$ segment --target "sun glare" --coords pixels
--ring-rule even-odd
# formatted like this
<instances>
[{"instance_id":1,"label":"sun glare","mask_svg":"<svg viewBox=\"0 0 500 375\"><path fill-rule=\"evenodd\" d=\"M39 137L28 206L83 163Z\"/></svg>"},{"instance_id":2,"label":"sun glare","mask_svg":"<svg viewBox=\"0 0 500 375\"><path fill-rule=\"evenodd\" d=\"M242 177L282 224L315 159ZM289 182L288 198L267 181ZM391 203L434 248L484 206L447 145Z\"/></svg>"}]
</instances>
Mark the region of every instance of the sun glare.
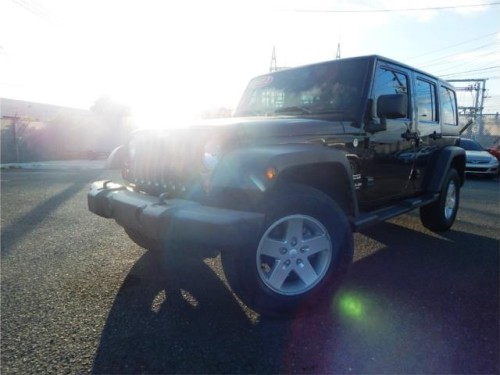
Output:
<instances>
[{"instance_id":1,"label":"sun glare","mask_svg":"<svg viewBox=\"0 0 500 375\"><path fill-rule=\"evenodd\" d=\"M158 93L151 93L147 96L137 97L127 101L130 104L133 122L135 128L158 128L183 127L189 125L193 120L195 116L195 110L186 106L181 105L167 96L163 96Z\"/></svg>"},{"instance_id":2,"label":"sun glare","mask_svg":"<svg viewBox=\"0 0 500 375\"><path fill-rule=\"evenodd\" d=\"M200 117L202 113L219 108L234 108L249 78L235 71L224 72L223 67L211 64L202 64L194 66L165 65L162 70L156 62L153 66L147 66L144 61L136 57L134 68L129 71L126 80L121 79L109 82L111 95L119 102L128 105L131 109L134 125L139 128L162 127L182 127L190 124Z\"/></svg>"}]
</instances>

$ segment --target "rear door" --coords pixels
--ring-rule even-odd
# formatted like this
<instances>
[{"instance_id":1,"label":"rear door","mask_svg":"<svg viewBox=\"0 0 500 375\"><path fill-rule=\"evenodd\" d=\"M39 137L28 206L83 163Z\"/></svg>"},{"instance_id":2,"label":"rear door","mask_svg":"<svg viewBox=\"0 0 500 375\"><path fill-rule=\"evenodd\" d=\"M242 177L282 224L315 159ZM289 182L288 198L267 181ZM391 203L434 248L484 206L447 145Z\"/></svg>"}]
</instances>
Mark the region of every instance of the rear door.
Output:
<instances>
[{"instance_id":1,"label":"rear door","mask_svg":"<svg viewBox=\"0 0 500 375\"><path fill-rule=\"evenodd\" d=\"M439 103L438 99L439 95L438 91L439 89L437 80L416 72L414 82L415 120L418 131L418 141L416 145L415 164L415 170L413 182L417 190L421 189L421 183L431 156L434 152L440 148L443 138L440 123Z\"/></svg>"}]
</instances>

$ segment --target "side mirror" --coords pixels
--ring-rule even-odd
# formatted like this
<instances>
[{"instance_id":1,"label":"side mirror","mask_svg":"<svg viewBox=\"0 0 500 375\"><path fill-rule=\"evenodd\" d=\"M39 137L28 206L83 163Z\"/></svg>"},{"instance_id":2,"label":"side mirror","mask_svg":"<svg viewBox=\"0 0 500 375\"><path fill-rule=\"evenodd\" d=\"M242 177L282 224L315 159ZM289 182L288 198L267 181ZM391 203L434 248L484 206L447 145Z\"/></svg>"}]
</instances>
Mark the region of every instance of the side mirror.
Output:
<instances>
[{"instance_id":1,"label":"side mirror","mask_svg":"<svg viewBox=\"0 0 500 375\"><path fill-rule=\"evenodd\" d=\"M404 94L392 94L390 95L382 95L378 98L377 103L377 116L382 119L391 119L406 118L408 115L408 95Z\"/></svg>"}]
</instances>

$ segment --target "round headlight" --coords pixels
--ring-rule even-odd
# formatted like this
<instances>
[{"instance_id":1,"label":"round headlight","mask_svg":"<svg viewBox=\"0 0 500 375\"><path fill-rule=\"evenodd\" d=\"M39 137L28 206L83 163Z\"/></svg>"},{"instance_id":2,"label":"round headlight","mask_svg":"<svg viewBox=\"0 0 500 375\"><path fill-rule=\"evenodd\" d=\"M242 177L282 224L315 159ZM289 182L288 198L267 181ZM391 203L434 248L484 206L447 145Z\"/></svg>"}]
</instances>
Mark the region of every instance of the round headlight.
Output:
<instances>
[{"instance_id":1,"label":"round headlight","mask_svg":"<svg viewBox=\"0 0 500 375\"><path fill-rule=\"evenodd\" d=\"M139 142L135 139L133 139L129 141L128 146L128 157L131 162L135 157L137 150L137 142Z\"/></svg>"},{"instance_id":2,"label":"round headlight","mask_svg":"<svg viewBox=\"0 0 500 375\"><path fill-rule=\"evenodd\" d=\"M220 160L221 156L221 147L219 143L214 141L210 141L205 144L203 156L203 164L206 169L211 172L215 169Z\"/></svg>"}]
</instances>

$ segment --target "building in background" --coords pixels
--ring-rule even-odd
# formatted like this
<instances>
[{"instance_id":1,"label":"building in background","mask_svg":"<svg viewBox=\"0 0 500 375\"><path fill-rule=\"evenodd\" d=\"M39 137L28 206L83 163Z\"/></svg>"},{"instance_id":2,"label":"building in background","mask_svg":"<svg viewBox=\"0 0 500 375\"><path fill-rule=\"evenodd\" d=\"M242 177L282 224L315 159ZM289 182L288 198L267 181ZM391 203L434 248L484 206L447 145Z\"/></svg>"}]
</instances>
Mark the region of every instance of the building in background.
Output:
<instances>
[{"instance_id":1,"label":"building in background","mask_svg":"<svg viewBox=\"0 0 500 375\"><path fill-rule=\"evenodd\" d=\"M122 142L121 122L117 125L110 122L105 113L93 111L25 101L1 98L0 103L1 141L1 163L49 160L74 159L105 157L111 150Z\"/></svg>"}]
</instances>

